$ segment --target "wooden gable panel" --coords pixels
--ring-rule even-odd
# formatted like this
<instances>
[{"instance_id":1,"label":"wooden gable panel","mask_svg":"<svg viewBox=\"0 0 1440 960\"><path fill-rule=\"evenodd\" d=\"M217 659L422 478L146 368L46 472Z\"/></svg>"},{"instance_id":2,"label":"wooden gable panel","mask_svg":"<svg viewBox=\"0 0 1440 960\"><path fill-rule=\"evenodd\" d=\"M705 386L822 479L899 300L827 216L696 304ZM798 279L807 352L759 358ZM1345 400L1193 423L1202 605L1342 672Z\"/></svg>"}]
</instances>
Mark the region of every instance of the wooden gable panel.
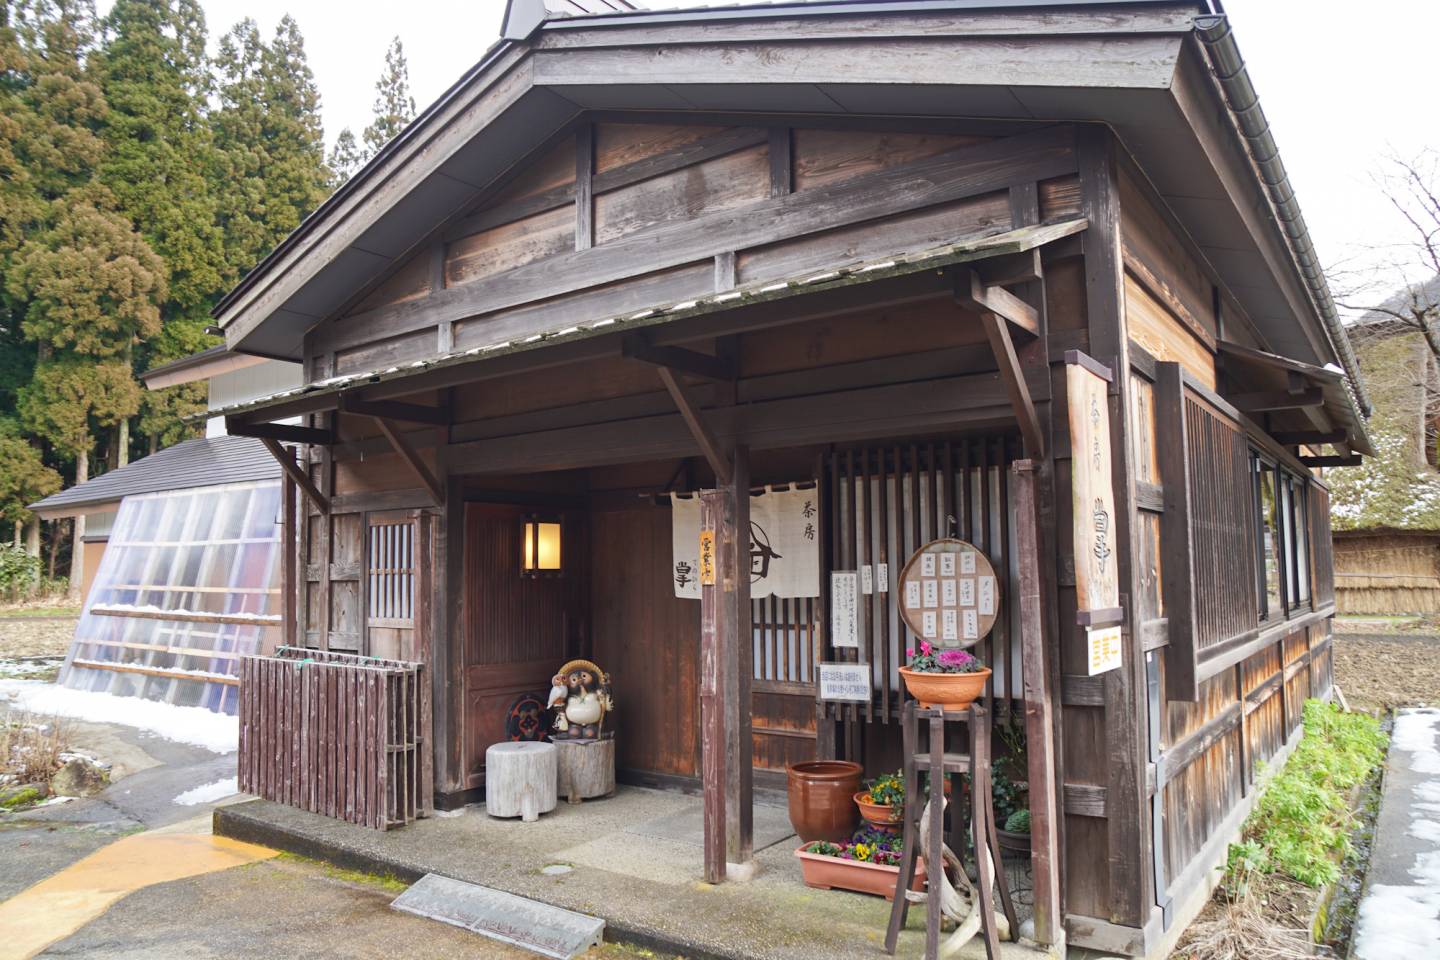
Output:
<instances>
[{"instance_id":1,"label":"wooden gable panel","mask_svg":"<svg viewBox=\"0 0 1440 960\"><path fill-rule=\"evenodd\" d=\"M596 173L602 173L634 162L674 151L708 136L721 132L724 128L719 126L640 123L602 123L595 126L595 155Z\"/></svg>"},{"instance_id":2,"label":"wooden gable panel","mask_svg":"<svg viewBox=\"0 0 1440 960\"><path fill-rule=\"evenodd\" d=\"M1180 319L1187 324L1202 328L1212 336L1216 334L1213 313L1211 282L1204 269L1126 172L1120 178L1121 216L1121 236L1126 260L1148 275L1147 280L1159 288L1159 295L1177 305L1175 309L1189 315Z\"/></svg>"},{"instance_id":3,"label":"wooden gable panel","mask_svg":"<svg viewBox=\"0 0 1440 960\"><path fill-rule=\"evenodd\" d=\"M484 231L459 240L451 245L447 255L446 272L446 287L466 284L500 273L518 266L575 250L575 215L572 207L565 206Z\"/></svg>"},{"instance_id":4,"label":"wooden gable panel","mask_svg":"<svg viewBox=\"0 0 1440 960\"><path fill-rule=\"evenodd\" d=\"M369 294L347 313L355 314L381 307L423 298L431 292L432 280L432 251L425 250L416 254L387 280Z\"/></svg>"},{"instance_id":5,"label":"wooden gable panel","mask_svg":"<svg viewBox=\"0 0 1440 960\"><path fill-rule=\"evenodd\" d=\"M597 196L595 202L596 242L602 243L668 223L693 219L702 215L736 208L768 197L770 193L768 150L762 146L706 161Z\"/></svg>"},{"instance_id":6,"label":"wooden gable panel","mask_svg":"<svg viewBox=\"0 0 1440 960\"><path fill-rule=\"evenodd\" d=\"M793 137L794 189L798 191L845 180L863 174L936 155L965 145L985 142L989 137L825 129L795 129Z\"/></svg>"},{"instance_id":7,"label":"wooden gable panel","mask_svg":"<svg viewBox=\"0 0 1440 960\"><path fill-rule=\"evenodd\" d=\"M492 202L487 204L485 208L491 208L534 196L554 189L574 185L576 171L575 142L573 137L567 137L544 154L524 164L527 170L497 194Z\"/></svg>"}]
</instances>

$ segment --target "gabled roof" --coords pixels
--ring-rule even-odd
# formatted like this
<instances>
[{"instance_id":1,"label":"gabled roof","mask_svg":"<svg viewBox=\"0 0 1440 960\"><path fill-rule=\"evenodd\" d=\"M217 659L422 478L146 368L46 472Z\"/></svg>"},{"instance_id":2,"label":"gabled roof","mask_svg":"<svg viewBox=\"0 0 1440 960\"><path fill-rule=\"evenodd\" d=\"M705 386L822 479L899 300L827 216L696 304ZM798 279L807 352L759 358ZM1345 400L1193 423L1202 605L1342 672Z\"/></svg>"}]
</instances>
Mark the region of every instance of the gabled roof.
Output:
<instances>
[{"instance_id":1,"label":"gabled roof","mask_svg":"<svg viewBox=\"0 0 1440 960\"><path fill-rule=\"evenodd\" d=\"M232 350L299 359L305 331L337 311L371 278L427 244L448 219L468 209L492 186L586 112L662 111L786 118L890 116L976 118L1022 123L1097 121L1110 125L1274 352L1319 366L1336 361L1357 377L1343 331L1329 318L1328 293L1303 256L1309 240L1296 208L1277 209L1289 183L1271 184L1259 174L1251 134L1229 107L1254 114L1254 104L1239 104L1211 65L1225 37L1209 23L1202 43L1195 17L1215 12L1211 3L1150 0L1043 2L1024 0L829 0L666 11L612 10L545 18L526 33L512 4L508 36L310 217L215 309ZM622 4L584 0L584 9ZM1357 381L1358 408L1367 406Z\"/></svg>"},{"instance_id":2,"label":"gabled roof","mask_svg":"<svg viewBox=\"0 0 1440 960\"><path fill-rule=\"evenodd\" d=\"M225 436L185 441L47 497L29 507L46 520L89 512L88 508L117 503L126 496L239 482L280 479L280 468L259 440L245 437Z\"/></svg>"}]
</instances>

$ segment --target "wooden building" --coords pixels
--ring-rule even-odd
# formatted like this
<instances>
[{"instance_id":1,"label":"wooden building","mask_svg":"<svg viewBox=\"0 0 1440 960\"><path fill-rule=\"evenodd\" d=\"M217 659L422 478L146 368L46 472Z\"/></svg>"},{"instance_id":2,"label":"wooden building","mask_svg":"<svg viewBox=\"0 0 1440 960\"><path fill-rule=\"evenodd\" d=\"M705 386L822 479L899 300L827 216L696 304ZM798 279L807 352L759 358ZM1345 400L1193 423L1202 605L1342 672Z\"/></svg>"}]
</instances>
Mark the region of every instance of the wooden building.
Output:
<instances>
[{"instance_id":1,"label":"wooden building","mask_svg":"<svg viewBox=\"0 0 1440 960\"><path fill-rule=\"evenodd\" d=\"M1363 386L1226 21L1206 4L1159 2L830 2L651 12L625 2L511 2L502 41L256 268L215 310L232 351L304 361L305 386L226 410L230 431L264 438L304 496L287 511L287 631L295 644L422 661L433 676L436 802L461 803L484 784L484 748L502 737L505 707L577 653L613 672L620 767L632 783L705 785L708 871L749 857L750 790L801 758L839 755L894 769L907 633L895 616L893 579L916 547L950 532L981 547L1002 576L1003 616L978 651L995 670L989 695L997 715L1022 719L1028 732L1038 939L1154 955L1194 912L1254 796L1253 772L1293 744L1304 698L1329 693L1333 597L1326 489L1309 468L1368 454ZM833 571L869 571L853 648L833 644L828 588L813 598L750 600L742 542L753 488L792 484L815 492L822 585ZM699 491L719 566L700 603L675 596L670 491ZM871 699L835 704L817 698L816 665L857 660L870 665ZM525 523L560 523L560 576L521 576ZM1113 669L1092 673L1091 638L1111 623L1121 628ZM1076 491L1113 496L1114 511L1075 522ZM1109 436L1108 457L1071 459L1079 436ZM1072 381L1100 379L1092 406L1071 408ZM1086 573L1097 565L1110 576L1108 603Z\"/></svg>"}]
</instances>

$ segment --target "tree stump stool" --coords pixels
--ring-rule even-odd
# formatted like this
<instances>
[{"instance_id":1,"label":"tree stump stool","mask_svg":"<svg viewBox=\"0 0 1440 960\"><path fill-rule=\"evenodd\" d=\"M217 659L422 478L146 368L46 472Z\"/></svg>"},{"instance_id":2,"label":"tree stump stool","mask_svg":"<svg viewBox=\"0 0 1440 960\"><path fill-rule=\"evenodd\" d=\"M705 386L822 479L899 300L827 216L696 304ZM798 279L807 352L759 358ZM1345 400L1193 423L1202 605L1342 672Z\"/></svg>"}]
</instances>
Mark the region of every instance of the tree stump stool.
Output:
<instances>
[{"instance_id":1,"label":"tree stump stool","mask_svg":"<svg viewBox=\"0 0 1440 960\"><path fill-rule=\"evenodd\" d=\"M616 785L615 770L615 740L610 738L595 740L558 740L553 744L558 750L558 765L559 793L568 797L570 803L577 804L584 799L606 796L614 793Z\"/></svg>"},{"instance_id":2,"label":"tree stump stool","mask_svg":"<svg viewBox=\"0 0 1440 960\"><path fill-rule=\"evenodd\" d=\"M554 744L534 741L496 743L486 750L486 813L496 817L521 817L524 822L535 822L541 813L553 811L557 804L557 752Z\"/></svg>"}]
</instances>

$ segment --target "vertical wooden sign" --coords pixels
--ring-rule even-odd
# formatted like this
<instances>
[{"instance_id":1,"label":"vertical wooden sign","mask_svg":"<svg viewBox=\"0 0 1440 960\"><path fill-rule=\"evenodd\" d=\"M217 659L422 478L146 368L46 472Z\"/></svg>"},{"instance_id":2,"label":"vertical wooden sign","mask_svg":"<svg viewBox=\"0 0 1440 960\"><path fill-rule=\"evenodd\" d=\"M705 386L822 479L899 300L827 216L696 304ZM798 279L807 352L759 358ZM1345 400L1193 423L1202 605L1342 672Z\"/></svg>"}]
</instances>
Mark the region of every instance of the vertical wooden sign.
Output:
<instances>
[{"instance_id":1,"label":"vertical wooden sign","mask_svg":"<svg viewBox=\"0 0 1440 960\"><path fill-rule=\"evenodd\" d=\"M1081 623L1088 626L1118 623L1122 617L1119 607L1118 551L1113 483L1108 390L1112 376L1110 370L1079 350L1065 353L1069 417L1073 505L1073 540L1077 607Z\"/></svg>"}]
</instances>

